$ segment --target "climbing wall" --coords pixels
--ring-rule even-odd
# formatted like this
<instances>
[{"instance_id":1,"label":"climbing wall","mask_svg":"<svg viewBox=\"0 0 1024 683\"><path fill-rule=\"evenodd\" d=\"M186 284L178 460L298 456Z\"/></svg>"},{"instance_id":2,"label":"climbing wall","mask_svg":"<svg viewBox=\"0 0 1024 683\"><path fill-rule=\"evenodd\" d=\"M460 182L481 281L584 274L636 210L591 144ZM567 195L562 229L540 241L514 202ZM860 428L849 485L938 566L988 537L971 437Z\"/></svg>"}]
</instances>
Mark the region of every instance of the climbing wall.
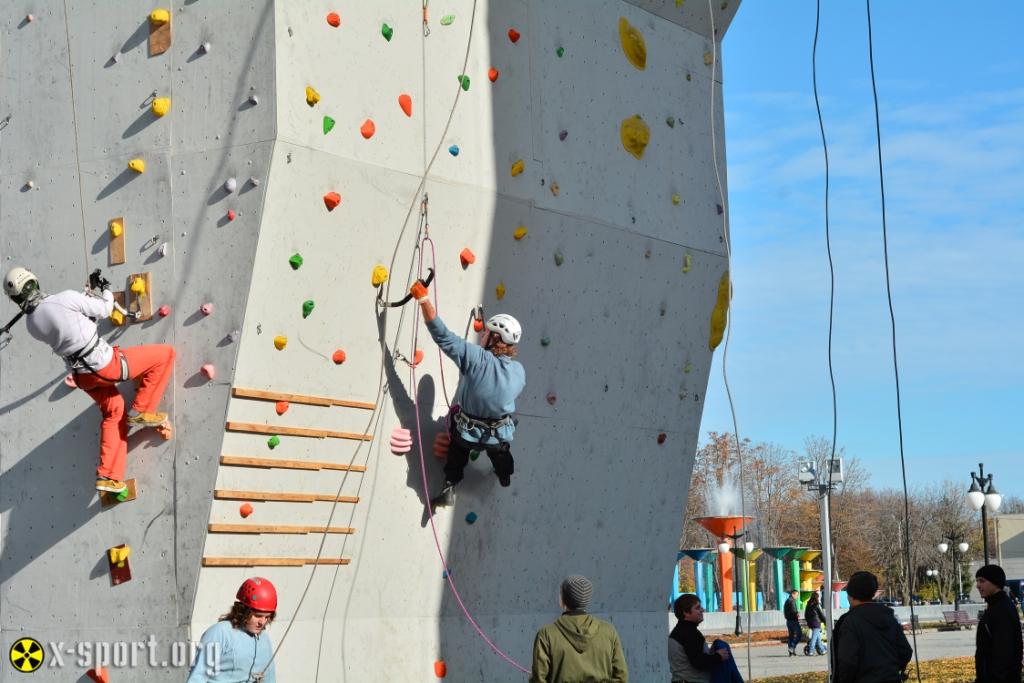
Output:
<instances>
[{"instance_id":1,"label":"climbing wall","mask_svg":"<svg viewBox=\"0 0 1024 683\"><path fill-rule=\"evenodd\" d=\"M169 306L169 315L107 331L122 344L173 342L179 358L168 401L175 419L175 439L134 438L128 473L138 479L139 499L101 510L91 490L98 416L86 397L63 386L60 363L20 328L0 357L0 497L3 501L2 646L28 635L45 640L195 640L227 608L244 577L263 574L279 588L279 616L271 631L282 681L522 680L523 676L476 632L474 622L507 658L528 668L535 629L557 616L556 587L566 573L584 573L596 584L593 610L617 625L635 680L665 678L664 558L673 556L717 328L724 319L724 143L720 87L713 96L709 9L692 0L432 3L425 23L421 3L185 2L169 5L171 45L166 53L150 54L151 19L99 3L51 1L7 22L0 37L6 79L0 99L11 115L0 134L3 266L22 261L42 277L45 290L79 286L90 268L108 266L111 218L124 217L126 263L109 269L119 278L150 271L154 307ZM500 489L485 457L471 463L454 508L426 515L420 445L431 494L444 476L432 446L459 376L415 319L413 307L377 309L374 298L401 299L421 260L436 269L437 309L450 328L473 339L472 309L514 314L525 327L519 357L528 372L513 449L517 468L510 488ZM128 544L133 580L112 587L105 550ZM739 3L714 3L719 40ZM712 158L712 110L714 114L721 195ZM180 680L180 674L156 668L145 680ZM163 117L154 112L153 97L172 100ZM126 166L134 158L146 162L141 175ZM138 680L114 667L111 680Z\"/></svg>"}]
</instances>

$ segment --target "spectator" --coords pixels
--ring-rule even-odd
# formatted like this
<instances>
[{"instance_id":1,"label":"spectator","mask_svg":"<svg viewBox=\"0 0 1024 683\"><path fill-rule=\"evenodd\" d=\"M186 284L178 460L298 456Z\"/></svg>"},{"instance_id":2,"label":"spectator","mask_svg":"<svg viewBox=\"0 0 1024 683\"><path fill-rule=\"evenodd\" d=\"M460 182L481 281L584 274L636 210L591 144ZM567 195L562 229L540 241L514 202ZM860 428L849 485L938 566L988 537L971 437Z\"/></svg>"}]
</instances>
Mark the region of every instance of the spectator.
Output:
<instances>
[{"instance_id":1,"label":"spectator","mask_svg":"<svg viewBox=\"0 0 1024 683\"><path fill-rule=\"evenodd\" d=\"M892 609L874 602L874 597L878 591L878 579L870 572L858 571L851 576L846 587L851 609L835 623L831 647L834 674L832 683L896 683L904 680L904 670L914 654Z\"/></svg>"},{"instance_id":2,"label":"spectator","mask_svg":"<svg viewBox=\"0 0 1024 683\"><path fill-rule=\"evenodd\" d=\"M1007 579L1001 566L989 564L982 567L976 572L976 587L986 603L986 608L981 616L976 635L976 652L975 659L976 683L1020 683L1022 671L1022 639L1021 622L1016 608L1004 589Z\"/></svg>"},{"instance_id":3,"label":"spectator","mask_svg":"<svg viewBox=\"0 0 1024 683\"><path fill-rule=\"evenodd\" d=\"M676 599L673 608L678 622L670 634L668 641L668 657L673 683L743 683L728 645L724 641L716 640L710 647L698 627L704 617L704 610L698 597L692 594L685 594Z\"/></svg>"},{"instance_id":4,"label":"spectator","mask_svg":"<svg viewBox=\"0 0 1024 683\"><path fill-rule=\"evenodd\" d=\"M822 624L826 618L820 606L817 590L811 594L805 609L805 620L811 633L808 645L804 649L805 655L809 656L814 655L821 655L826 654L827 650L821 641L821 632Z\"/></svg>"},{"instance_id":5,"label":"spectator","mask_svg":"<svg viewBox=\"0 0 1024 683\"><path fill-rule=\"evenodd\" d=\"M788 640L789 656L796 656L796 648L801 639L802 635L799 619L799 613L798 590L792 589L789 593L789 597L786 601L783 607L788 633Z\"/></svg>"}]
</instances>

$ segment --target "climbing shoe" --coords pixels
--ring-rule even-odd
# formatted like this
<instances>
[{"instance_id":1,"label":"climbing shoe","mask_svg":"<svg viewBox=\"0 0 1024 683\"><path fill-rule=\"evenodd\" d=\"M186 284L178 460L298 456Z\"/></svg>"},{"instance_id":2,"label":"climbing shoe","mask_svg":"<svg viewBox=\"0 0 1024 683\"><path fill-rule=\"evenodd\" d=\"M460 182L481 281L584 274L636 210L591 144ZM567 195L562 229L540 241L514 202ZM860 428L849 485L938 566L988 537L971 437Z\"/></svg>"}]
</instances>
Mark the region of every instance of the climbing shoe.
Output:
<instances>
[{"instance_id":1,"label":"climbing shoe","mask_svg":"<svg viewBox=\"0 0 1024 683\"><path fill-rule=\"evenodd\" d=\"M167 414L162 412L150 413L143 412L139 413L130 414L127 420L129 426L154 427L158 426L167 420Z\"/></svg>"},{"instance_id":2,"label":"climbing shoe","mask_svg":"<svg viewBox=\"0 0 1024 683\"><path fill-rule=\"evenodd\" d=\"M499 482L502 487L506 487L510 486L510 475L498 475Z\"/></svg>"},{"instance_id":3,"label":"climbing shoe","mask_svg":"<svg viewBox=\"0 0 1024 683\"><path fill-rule=\"evenodd\" d=\"M127 485L125 482L103 477L99 477L96 481L96 490L98 491L114 493L116 494L121 492L127 490Z\"/></svg>"},{"instance_id":4,"label":"climbing shoe","mask_svg":"<svg viewBox=\"0 0 1024 683\"><path fill-rule=\"evenodd\" d=\"M454 485L450 483L446 482L444 487L440 493L431 500L432 508L443 507L453 507L455 504L455 498Z\"/></svg>"}]
</instances>

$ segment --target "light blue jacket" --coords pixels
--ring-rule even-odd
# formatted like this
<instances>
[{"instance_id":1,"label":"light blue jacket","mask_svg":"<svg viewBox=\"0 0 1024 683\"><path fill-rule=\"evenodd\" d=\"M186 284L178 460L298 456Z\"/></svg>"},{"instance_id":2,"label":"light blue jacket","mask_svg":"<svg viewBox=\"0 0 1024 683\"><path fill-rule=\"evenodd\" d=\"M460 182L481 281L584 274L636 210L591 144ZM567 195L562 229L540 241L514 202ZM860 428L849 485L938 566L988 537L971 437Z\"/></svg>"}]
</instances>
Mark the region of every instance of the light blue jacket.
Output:
<instances>
[{"instance_id":1,"label":"light blue jacket","mask_svg":"<svg viewBox=\"0 0 1024 683\"><path fill-rule=\"evenodd\" d=\"M273 648L267 633L255 636L243 629L234 628L229 621L219 621L204 632L197 657L186 683L247 683L252 680L252 675L261 672L266 667L272 656ZM265 674L264 683L276 683L275 668L272 663Z\"/></svg>"},{"instance_id":2,"label":"light blue jacket","mask_svg":"<svg viewBox=\"0 0 1024 683\"><path fill-rule=\"evenodd\" d=\"M467 414L478 418L495 420L515 412L515 400L525 387L525 370L522 364L506 356L497 356L475 344L468 343L448 329L439 317L425 324L434 340L445 354L454 361L460 370L461 376L453 400ZM459 430L460 435L469 442L498 443L481 428L473 428L468 430ZM512 423L499 427L497 432L499 441L511 442L516 428Z\"/></svg>"}]
</instances>

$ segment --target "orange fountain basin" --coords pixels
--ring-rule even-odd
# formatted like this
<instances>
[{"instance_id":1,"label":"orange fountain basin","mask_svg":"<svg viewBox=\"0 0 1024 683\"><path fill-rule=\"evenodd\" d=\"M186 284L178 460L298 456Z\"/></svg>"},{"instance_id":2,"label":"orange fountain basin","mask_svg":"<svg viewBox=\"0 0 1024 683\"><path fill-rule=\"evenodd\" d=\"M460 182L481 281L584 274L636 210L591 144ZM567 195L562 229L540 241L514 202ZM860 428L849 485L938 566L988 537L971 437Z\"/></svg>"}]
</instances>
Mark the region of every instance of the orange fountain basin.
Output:
<instances>
[{"instance_id":1,"label":"orange fountain basin","mask_svg":"<svg viewBox=\"0 0 1024 683\"><path fill-rule=\"evenodd\" d=\"M702 526L715 536L723 539L730 536L734 536L741 533L746 524L753 520L753 517L745 516L709 516L695 518L694 521Z\"/></svg>"}]
</instances>

